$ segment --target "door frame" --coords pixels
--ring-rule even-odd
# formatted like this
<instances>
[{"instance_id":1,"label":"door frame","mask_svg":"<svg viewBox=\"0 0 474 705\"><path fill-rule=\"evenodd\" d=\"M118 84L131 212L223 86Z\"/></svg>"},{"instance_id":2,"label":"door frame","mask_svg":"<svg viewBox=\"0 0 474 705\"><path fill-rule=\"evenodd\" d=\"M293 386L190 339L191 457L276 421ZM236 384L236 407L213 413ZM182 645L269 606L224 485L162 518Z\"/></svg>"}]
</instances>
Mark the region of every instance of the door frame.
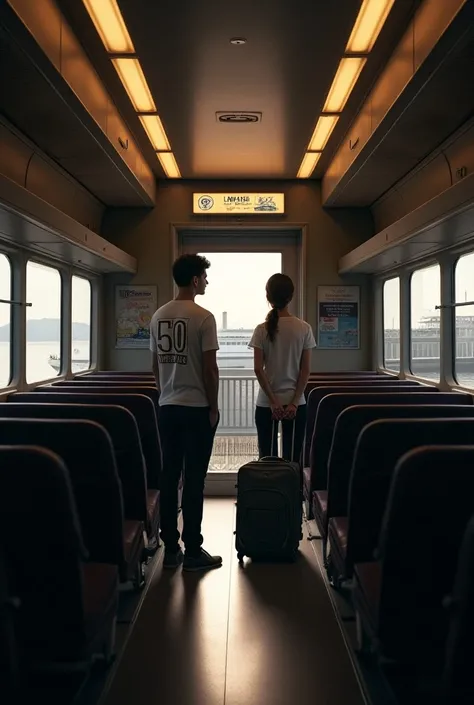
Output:
<instances>
[{"instance_id":1,"label":"door frame","mask_svg":"<svg viewBox=\"0 0 474 705\"><path fill-rule=\"evenodd\" d=\"M293 232L298 231L299 235L294 266L296 279L295 286L297 294L295 298L296 308L295 315L306 318L307 264L308 223L274 223L264 224L250 220L240 221L233 223L226 221L220 222L216 220L211 223L190 222L186 223L170 223L172 248L171 255L173 262L182 252L181 234L187 230L202 231L203 236L210 232L223 232L240 230L245 237L245 230L260 231L265 234L272 231L281 232L289 231ZM236 496L236 472L207 473L205 488L205 496ZM262 252L269 251L264 245L258 244L253 247L246 244L241 249L248 252L255 251ZM213 250L222 252L239 250L234 244L229 244L229 247L220 245ZM284 248L276 242L270 251L279 252ZM177 290L171 275L171 288L176 296ZM284 270L284 258L282 258L282 269Z\"/></svg>"},{"instance_id":2,"label":"door frame","mask_svg":"<svg viewBox=\"0 0 474 705\"><path fill-rule=\"evenodd\" d=\"M290 231L299 231L299 240L295 268L297 297L295 297L296 309L296 315L306 319L307 258L308 223L278 223L268 224L256 223L250 220L243 223L241 221L234 223L225 222L201 223L190 222L186 223L170 223L172 248L171 254L172 262L181 255L182 249L180 237L183 232L189 230L201 230L203 234L211 232L225 232L241 230L244 236L246 230L259 231L266 233L273 231L281 232ZM267 251L263 245L257 245L253 248L245 246L242 251L254 251L263 252ZM225 249L220 246L214 251L236 251L235 247L230 245ZM171 289L176 296L177 290L171 275ZM281 247L274 246L271 251L281 251Z\"/></svg>"}]
</instances>

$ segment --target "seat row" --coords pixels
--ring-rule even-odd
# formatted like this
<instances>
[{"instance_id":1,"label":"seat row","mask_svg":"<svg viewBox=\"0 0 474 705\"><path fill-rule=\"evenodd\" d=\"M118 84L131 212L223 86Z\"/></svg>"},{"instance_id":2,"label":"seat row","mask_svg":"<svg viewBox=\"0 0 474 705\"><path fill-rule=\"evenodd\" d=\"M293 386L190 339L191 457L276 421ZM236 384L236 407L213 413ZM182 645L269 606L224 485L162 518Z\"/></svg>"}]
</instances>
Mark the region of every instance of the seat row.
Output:
<instances>
[{"instance_id":1,"label":"seat row","mask_svg":"<svg viewBox=\"0 0 474 705\"><path fill-rule=\"evenodd\" d=\"M31 392L10 394L6 402L0 404L0 609L1 686L4 693L30 674L86 671L98 655L108 662L114 650L114 633L117 616L119 587L132 581L138 590L144 585L144 562L158 547L161 452L157 421L158 396L152 374L103 372L42 386ZM33 540L36 546L32 558L30 548Z\"/></svg>"},{"instance_id":2,"label":"seat row","mask_svg":"<svg viewBox=\"0 0 474 705\"><path fill-rule=\"evenodd\" d=\"M347 588L356 613L360 647L376 656L395 688L399 686L401 672L406 685L422 701L421 683L436 682L439 691L439 673L444 672L442 688L445 696L444 702L473 702L474 690L467 666L466 648L471 658L474 654L467 635L474 626L473 527L469 523L474 515L474 400L470 394L437 392L435 388L406 387L383 388L383 383L359 376L355 382L344 379L319 381L308 392L308 406L314 398L313 427L308 424L307 435L311 436L309 468L305 469L305 497L311 500L312 510L323 541L323 558L334 588Z\"/></svg>"},{"instance_id":3,"label":"seat row","mask_svg":"<svg viewBox=\"0 0 474 705\"><path fill-rule=\"evenodd\" d=\"M381 376L360 377L356 380L331 378L321 379L310 379L306 389L307 403L307 419L305 437L301 462L304 472L304 493L307 513L312 519L312 502L313 492L317 489L326 489L320 485L325 482L317 475L325 470L330 449L333 429L336 418L327 408L324 413L318 413L320 402L330 390L332 394L338 394L350 392L354 394L371 392L381 399L384 393L405 395L399 398L406 401L412 390L421 395L431 394L438 391L436 387L424 385L418 382L404 381Z\"/></svg>"},{"instance_id":4,"label":"seat row","mask_svg":"<svg viewBox=\"0 0 474 705\"><path fill-rule=\"evenodd\" d=\"M158 401L157 390L151 378L137 378L133 384L123 384L111 375L98 385L89 386L76 381L37 388L34 392L10 394L0 408L0 647L1 656L0 683L7 688L41 674L87 672L98 656L108 663L113 653L118 604L119 587L141 589L144 584L144 565L159 545L159 497L161 473L161 455L156 412Z\"/></svg>"}]
</instances>

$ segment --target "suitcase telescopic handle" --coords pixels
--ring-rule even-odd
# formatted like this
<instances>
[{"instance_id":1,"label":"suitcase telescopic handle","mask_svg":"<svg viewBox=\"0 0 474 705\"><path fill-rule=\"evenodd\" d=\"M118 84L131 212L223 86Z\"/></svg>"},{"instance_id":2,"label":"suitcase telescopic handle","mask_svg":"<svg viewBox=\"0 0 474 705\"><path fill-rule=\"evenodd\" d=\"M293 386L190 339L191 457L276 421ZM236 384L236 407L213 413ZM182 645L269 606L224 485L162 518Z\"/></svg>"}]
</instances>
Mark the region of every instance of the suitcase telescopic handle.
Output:
<instances>
[{"instance_id":1,"label":"suitcase telescopic handle","mask_svg":"<svg viewBox=\"0 0 474 705\"><path fill-rule=\"evenodd\" d=\"M295 432L296 426L296 418L294 418L293 421L292 437L291 456L291 460L294 461ZM272 452L274 445L275 429L275 425L278 430L279 421L272 418L272 427L271 446ZM269 460L273 461L278 460L283 460L281 458L270 456L265 457L260 459L265 461Z\"/></svg>"}]
</instances>

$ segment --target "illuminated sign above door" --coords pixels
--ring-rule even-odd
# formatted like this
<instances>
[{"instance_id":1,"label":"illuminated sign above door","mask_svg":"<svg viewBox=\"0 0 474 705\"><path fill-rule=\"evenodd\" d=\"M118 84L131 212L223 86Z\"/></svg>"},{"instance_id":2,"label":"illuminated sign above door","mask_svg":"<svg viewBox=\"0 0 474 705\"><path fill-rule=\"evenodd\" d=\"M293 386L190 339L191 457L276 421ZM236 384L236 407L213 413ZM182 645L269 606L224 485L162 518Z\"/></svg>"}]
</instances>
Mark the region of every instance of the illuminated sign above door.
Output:
<instances>
[{"instance_id":1,"label":"illuminated sign above door","mask_svg":"<svg viewBox=\"0 0 474 705\"><path fill-rule=\"evenodd\" d=\"M249 214L284 214L284 193L193 193L193 214L236 214L240 215Z\"/></svg>"}]
</instances>

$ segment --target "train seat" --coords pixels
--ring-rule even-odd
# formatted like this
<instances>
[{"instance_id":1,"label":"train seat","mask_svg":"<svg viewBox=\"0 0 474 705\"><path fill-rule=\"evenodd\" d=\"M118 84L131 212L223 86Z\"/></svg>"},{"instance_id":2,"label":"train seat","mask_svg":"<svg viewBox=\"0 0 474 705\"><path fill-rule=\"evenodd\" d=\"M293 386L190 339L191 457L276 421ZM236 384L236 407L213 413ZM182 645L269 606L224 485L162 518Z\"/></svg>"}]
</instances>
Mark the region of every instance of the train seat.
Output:
<instances>
[{"instance_id":1,"label":"train seat","mask_svg":"<svg viewBox=\"0 0 474 705\"><path fill-rule=\"evenodd\" d=\"M142 585L143 568L141 558L143 547L131 566L125 554L125 535L121 486L117 470L113 448L110 437L102 426L90 420L15 418L2 418L0 422L0 444L16 445L31 444L47 448L63 459L67 467L81 524L82 534L91 562L108 563L119 566L121 581L131 579L131 572L137 588ZM135 528L143 543L143 532L138 521Z\"/></svg>"},{"instance_id":2,"label":"train seat","mask_svg":"<svg viewBox=\"0 0 474 705\"><path fill-rule=\"evenodd\" d=\"M467 525L461 545L454 585L449 599L445 601L449 617L449 627L446 652L446 656L442 681L442 691L447 702L459 705L470 705L474 700L474 680L472 676L473 651L472 642L472 635L474 627L474 516L472 516ZM457 450L456 462L462 451ZM472 452L470 462L472 467Z\"/></svg>"},{"instance_id":3,"label":"train seat","mask_svg":"<svg viewBox=\"0 0 474 705\"><path fill-rule=\"evenodd\" d=\"M341 533L339 517L329 518L328 534L330 554L330 574L336 582L352 577L354 563L371 562L374 558L374 552L377 546L390 486L397 462L407 451L422 445L436 443L440 445L459 445L474 442L474 418L446 418L408 419L384 419L373 421L364 427L358 439L352 470L348 504L347 531ZM373 452L376 448L383 449L383 453Z\"/></svg>"},{"instance_id":4,"label":"train seat","mask_svg":"<svg viewBox=\"0 0 474 705\"><path fill-rule=\"evenodd\" d=\"M421 418L459 416L474 416L474 410L471 395L454 393L431 395L425 395L420 392L407 395L391 394L336 394L325 397L320 404L321 414L327 414L334 429L332 443L328 461L327 496L327 506L325 514L315 500L315 493L313 493L313 512L323 540L323 555L326 560L328 528L328 522L331 517L348 516L348 494L353 460L358 437L363 428L372 421L383 418Z\"/></svg>"},{"instance_id":5,"label":"train seat","mask_svg":"<svg viewBox=\"0 0 474 705\"><path fill-rule=\"evenodd\" d=\"M417 383L402 383L398 380L385 383L367 383L353 384L339 383L335 385L325 385L312 389L308 398L308 404L306 432L306 440L311 436L308 461L304 466L310 468L310 472L304 475L306 482L303 488L303 494L312 515L312 492L316 490L327 490L327 461L331 446L334 418L329 422L326 414L319 413L320 401L330 395L352 391L356 393L385 392L408 393L412 390L417 390L421 388L431 393L439 391L434 387L422 387Z\"/></svg>"},{"instance_id":6,"label":"train seat","mask_svg":"<svg viewBox=\"0 0 474 705\"><path fill-rule=\"evenodd\" d=\"M380 656L405 665L415 666L419 672L430 671L437 673L444 663L449 625L449 615L445 609L446 599L453 591L460 544L470 518L474 512L474 446L462 447L432 445L413 449L402 456L396 464L384 515L374 563L356 564L354 571L356 577L353 595L362 630L371 638ZM439 521L439 508L443 504L443 521ZM447 491L452 501L446 507L445 500ZM443 422L452 429L458 422Z\"/></svg>"},{"instance_id":7,"label":"train seat","mask_svg":"<svg viewBox=\"0 0 474 705\"><path fill-rule=\"evenodd\" d=\"M87 556L68 468L59 456L44 448L19 445L15 447L1 445L0 450L0 512L1 540L12 590L19 599L14 621L15 636L21 661L20 670L24 675L58 664L85 667L95 654L110 657L113 650L118 599L118 573L116 565L99 566L93 563L83 563ZM24 550L31 540L32 525L37 547L33 552Z\"/></svg>"}]
</instances>

